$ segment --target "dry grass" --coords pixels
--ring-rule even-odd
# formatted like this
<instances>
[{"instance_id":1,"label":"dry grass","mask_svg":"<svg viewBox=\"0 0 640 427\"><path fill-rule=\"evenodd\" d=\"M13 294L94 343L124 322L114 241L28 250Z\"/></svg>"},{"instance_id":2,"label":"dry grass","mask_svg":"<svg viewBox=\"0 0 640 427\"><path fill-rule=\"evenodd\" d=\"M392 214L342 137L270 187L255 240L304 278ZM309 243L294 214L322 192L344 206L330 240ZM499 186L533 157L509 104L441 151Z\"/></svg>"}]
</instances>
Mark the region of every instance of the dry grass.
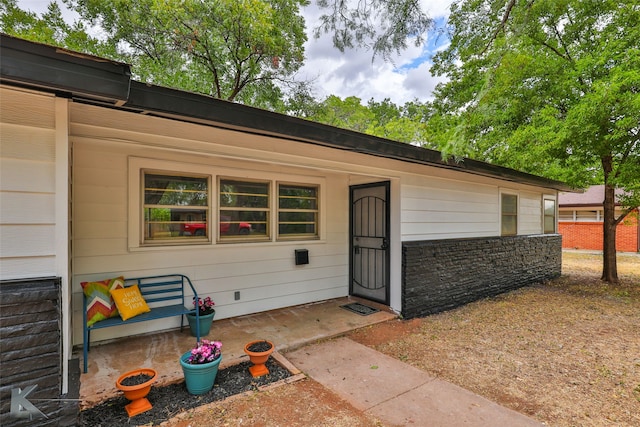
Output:
<instances>
[{"instance_id":1,"label":"dry grass","mask_svg":"<svg viewBox=\"0 0 640 427\"><path fill-rule=\"evenodd\" d=\"M550 283L527 288L475 303L441 314L408 321L392 321L354 332L349 337L387 354L552 426L640 426L640 256L619 256L620 286L610 286L600 282L601 256L566 252L563 257L563 277ZM387 426L378 420L359 411L313 380L306 380L186 413L165 425L174 427L221 426Z\"/></svg>"},{"instance_id":2,"label":"dry grass","mask_svg":"<svg viewBox=\"0 0 640 427\"><path fill-rule=\"evenodd\" d=\"M565 252L562 277L550 283L524 289L481 301L444 313L395 326L391 323L353 334L353 338L437 376L553 426L640 426L640 256L620 256L618 260L621 285L613 286L600 283L601 256Z\"/></svg>"}]
</instances>

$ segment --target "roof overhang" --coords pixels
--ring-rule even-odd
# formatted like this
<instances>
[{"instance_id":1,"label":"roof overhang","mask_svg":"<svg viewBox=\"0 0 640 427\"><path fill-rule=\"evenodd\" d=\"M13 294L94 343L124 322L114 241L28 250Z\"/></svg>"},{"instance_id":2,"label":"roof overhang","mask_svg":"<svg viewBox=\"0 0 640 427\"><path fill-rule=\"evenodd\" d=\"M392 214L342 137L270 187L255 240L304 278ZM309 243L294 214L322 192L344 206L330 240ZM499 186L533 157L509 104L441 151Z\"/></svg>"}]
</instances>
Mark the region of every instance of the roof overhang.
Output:
<instances>
[{"instance_id":1,"label":"roof overhang","mask_svg":"<svg viewBox=\"0 0 640 427\"><path fill-rule=\"evenodd\" d=\"M32 42L2 34L0 44L1 60L0 65L2 81L15 84L70 94L76 96L82 96L117 104L122 104L128 100L131 79L130 66L126 64L116 62L97 57L43 44Z\"/></svg>"},{"instance_id":2,"label":"roof overhang","mask_svg":"<svg viewBox=\"0 0 640 427\"><path fill-rule=\"evenodd\" d=\"M343 129L189 92L146 84L132 80L129 65L46 45L30 42L2 34L1 45L1 79L4 83L50 91L83 102L171 119L236 130L386 158L453 170L561 191L573 191L566 183L471 159L447 160L437 151Z\"/></svg>"}]
</instances>

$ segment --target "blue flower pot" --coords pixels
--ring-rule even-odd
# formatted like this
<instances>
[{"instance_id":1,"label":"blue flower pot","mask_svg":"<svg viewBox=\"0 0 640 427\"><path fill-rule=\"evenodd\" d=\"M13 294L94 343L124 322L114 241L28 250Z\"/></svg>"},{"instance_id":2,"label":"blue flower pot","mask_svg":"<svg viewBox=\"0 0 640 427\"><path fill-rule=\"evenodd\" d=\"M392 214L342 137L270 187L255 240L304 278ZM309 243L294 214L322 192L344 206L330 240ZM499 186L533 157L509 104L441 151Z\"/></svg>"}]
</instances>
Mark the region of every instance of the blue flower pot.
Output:
<instances>
[{"instance_id":1,"label":"blue flower pot","mask_svg":"<svg viewBox=\"0 0 640 427\"><path fill-rule=\"evenodd\" d=\"M200 333L201 337L208 335L215 315L215 310L213 313L206 315L199 315ZM192 336L196 337L196 317L195 313L190 313L186 316L189 323L190 328Z\"/></svg>"},{"instance_id":2,"label":"blue flower pot","mask_svg":"<svg viewBox=\"0 0 640 427\"><path fill-rule=\"evenodd\" d=\"M180 359L180 363L182 367L186 385L188 392L194 395L200 395L206 393L212 389L215 381L220 363L222 359L222 355L217 359L215 361L203 364L189 364L185 361L190 357L191 353L190 351L183 354Z\"/></svg>"}]
</instances>

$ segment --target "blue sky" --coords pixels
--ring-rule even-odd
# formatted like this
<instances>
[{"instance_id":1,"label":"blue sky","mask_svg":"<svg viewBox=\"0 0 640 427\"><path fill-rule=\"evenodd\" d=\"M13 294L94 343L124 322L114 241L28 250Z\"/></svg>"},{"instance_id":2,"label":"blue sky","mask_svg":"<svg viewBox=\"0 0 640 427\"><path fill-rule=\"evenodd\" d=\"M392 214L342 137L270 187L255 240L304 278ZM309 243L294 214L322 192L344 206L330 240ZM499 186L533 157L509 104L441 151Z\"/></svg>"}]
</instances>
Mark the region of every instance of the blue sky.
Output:
<instances>
[{"instance_id":1,"label":"blue sky","mask_svg":"<svg viewBox=\"0 0 640 427\"><path fill-rule=\"evenodd\" d=\"M423 46L416 47L409 43L409 47L399 55L393 57L392 62L386 62L377 57L372 63L372 52L364 50L349 51L342 53L333 48L330 35L315 39L311 33L316 25L320 13L313 0L303 11L307 23L308 37L305 66L298 73L300 79L310 79L314 81L314 96L318 99L323 99L330 94L341 97L356 96L365 103L372 98L378 101L388 98L398 106L417 98L420 102L432 99L432 92L436 85L445 79L432 77L429 71L431 56L448 42L435 32L429 34ZM453 0L420 0L424 8L440 28L445 22L449 12L449 7ZM29 9L37 13L45 12L50 0L18 0L21 9ZM60 0L57 2L65 7Z\"/></svg>"}]
</instances>

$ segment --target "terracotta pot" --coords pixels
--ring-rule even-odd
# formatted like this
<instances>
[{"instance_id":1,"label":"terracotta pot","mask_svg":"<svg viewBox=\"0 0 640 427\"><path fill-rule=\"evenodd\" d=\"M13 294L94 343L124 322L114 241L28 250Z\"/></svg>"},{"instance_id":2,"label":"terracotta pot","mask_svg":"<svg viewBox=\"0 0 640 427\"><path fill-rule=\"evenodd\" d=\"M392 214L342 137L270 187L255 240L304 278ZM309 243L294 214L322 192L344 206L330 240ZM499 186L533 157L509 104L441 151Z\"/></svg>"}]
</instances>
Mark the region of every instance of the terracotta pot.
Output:
<instances>
[{"instance_id":1,"label":"terracotta pot","mask_svg":"<svg viewBox=\"0 0 640 427\"><path fill-rule=\"evenodd\" d=\"M125 406L125 408L130 418L148 410L152 409L152 406L146 397L150 391L152 383L157 379L157 373L154 369L148 368L142 368L136 370L130 371L120 376L116 382L116 387L123 391L125 397L132 402ZM141 384L137 385L128 386L121 384L125 379L137 375L147 375L151 377L151 379Z\"/></svg>"},{"instance_id":2,"label":"terracotta pot","mask_svg":"<svg viewBox=\"0 0 640 427\"><path fill-rule=\"evenodd\" d=\"M255 365L248 368L253 377L257 377L265 375L269 373L268 369L265 365L269 357L274 350L274 345L270 341L262 340L255 340L257 341L252 341L246 344L244 348L244 352L249 355L250 361ZM250 347L259 343L267 343L271 346L267 351L257 352L249 350Z\"/></svg>"}]
</instances>

